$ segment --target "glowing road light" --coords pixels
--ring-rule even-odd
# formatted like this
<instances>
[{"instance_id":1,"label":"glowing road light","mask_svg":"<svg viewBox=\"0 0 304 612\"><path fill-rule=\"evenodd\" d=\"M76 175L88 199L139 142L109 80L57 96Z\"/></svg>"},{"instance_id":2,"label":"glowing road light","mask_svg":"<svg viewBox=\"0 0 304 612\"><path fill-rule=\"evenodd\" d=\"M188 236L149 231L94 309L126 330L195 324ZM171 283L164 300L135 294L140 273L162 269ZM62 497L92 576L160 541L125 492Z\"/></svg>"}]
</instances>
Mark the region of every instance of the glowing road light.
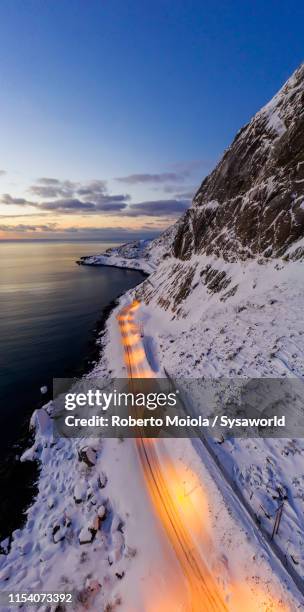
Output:
<instances>
[{"instance_id":1,"label":"glowing road light","mask_svg":"<svg viewBox=\"0 0 304 612\"><path fill-rule=\"evenodd\" d=\"M179 507L179 503L170 492L156 452L156 441L151 438L148 442L145 438L137 437L136 443L149 493L162 524L174 549L186 580L187 604L184 608L185 612L202 612L202 608L207 612L224 612L228 610L220 594L218 586L200 557L188 532L185 527ZM154 376L152 371L147 369L145 352L143 348L127 345L128 325L126 321L130 314L139 308L140 303L136 300L128 309L124 308L119 314L119 322L125 354L125 360L130 378L150 378ZM178 612L175 599L160 603L156 608L153 604L153 611Z\"/></svg>"},{"instance_id":2,"label":"glowing road light","mask_svg":"<svg viewBox=\"0 0 304 612\"><path fill-rule=\"evenodd\" d=\"M134 337L130 336L126 336L128 337L124 340L123 341L124 346L133 346L137 344L138 344L138 340L139 340L137 335L132 336Z\"/></svg>"},{"instance_id":3,"label":"glowing road light","mask_svg":"<svg viewBox=\"0 0 304 612\"><path fill-rule=\"evenodd\" d=\"M140 305L140 302L139 301L135 299L132 303L129 309L130 312L133 312L139 309Z\"/></svg>"},{"instance_id":4,"label":"glowing road light","mask_svg":"<svg viewBox=\"0 0 304 612\"><path fill-rule=\"evenodd\" d=\"M204 558L209 556L212 550L209 533L209 518L208 497L197 477L187 466L180 464L176 465L168 458L161 464L157 452L157 440L144 438L140 436L135 440L146 484L155 510L174 550L185 579L177 585L175 580L168 585L166 594L150 593L143 612L291 612L289 607L262 590L255 582L226 582L226 588L222 589L206 563L203 559L196 543L197 539L204 547ZM136 299L131 305L123 308L117 316L124 352L125 361L130 379L143 378L153 378L154 374L148 366L144 349L141 345L141 338L139 327L135 322L133 315L140 307L140 303Z\"/></svg>"},{"instance_id":5,"label":"glowing road light","mask_svg":"<svg viewBox=\"0 0 304 612\"><path fill-rule=\"evenodd\" d=\"M122 338L122 342L125 350L124 358L130 378L153 378L153 373L147 368L146 361L146 354L140 343L141 338L139 328L134 319L133 314L139 308L140 304L136 299L129 307L124 307L117 316Z\"/></svg>"},{"instance_id":6,"label":"glowing road light","mask_svg":"<svg viewBox=\"0 0 304 612\"><path fill-rule=\"evenodd\" d=\"M190 531L208 546L210 541L209 532L210 525L209 514L208 496L197 476L190 468L183 464L176 466L168 459L163 466L164 475L170 492L178 507L180 513L188 526Z\"/></svg>"},{"instance_id":7,"label":"glowing road light","mask_svg":"<svg viewBox=\"0 0 304 612\"><path fill-rule=\"evenodd\" d=\"M145 357L145 353L143 349L139 348L132 350L131 357L131 364L136 364L144 362Z\"/></svg>"}]
</instances>

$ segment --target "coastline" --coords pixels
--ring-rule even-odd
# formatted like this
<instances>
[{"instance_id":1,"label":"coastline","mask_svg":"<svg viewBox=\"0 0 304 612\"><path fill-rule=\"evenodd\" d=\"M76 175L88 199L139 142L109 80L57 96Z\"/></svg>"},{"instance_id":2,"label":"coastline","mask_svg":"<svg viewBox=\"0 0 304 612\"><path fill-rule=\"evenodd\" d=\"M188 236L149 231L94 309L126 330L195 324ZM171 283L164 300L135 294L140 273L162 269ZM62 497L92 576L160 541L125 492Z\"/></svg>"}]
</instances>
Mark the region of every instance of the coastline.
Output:
<instances>
[{"instance_id":1,"label":"coastline","mask_svg":"<svg viewBox=\"0 0 304 612\"><path fill-rule=\"evenodd\" d=\"M146 277L147 277L151 274L140 267L125 266L120 263L110 263L92 262L80 261L80 260L76 262L79 265L86 266L97 267L101 266L111 268L116 268L133 272L136 271L141 273Z\"/></svg>"},{"instance_id":2,"label":"coastline","mask_svg":"<svg viewBox=\"0 0 304 612\"><path fill-rule=\"evenodd\" d=\"M135 534L124 524L129 514L122 511L118 504L117 493L125 481L117 488L117 464L113 465L113 452L123 457L120 461L122 465L129 465L130 458L124 456L130 452L129 444L121 446L121 441L115 439L105 447L103 440L64 439L53 436L52 419L52 401L32 414L30 426L34 431L34 443L21 457L22 462L38 461L40 468L37 486L38 492L25 512L26 520L22 528L16 529L10 538L3 542L0 557L0 578L6 585L6 590L47 591L60 590L71 593L76 609L90 606L97 598L102 610L120 603L120 590L125 588L125 581L120 581L131 565L133 569L138 564ZM97 372L99 376L110 376L109 363L105 351L108 347L109 336L107 328L115 316L115 310L127 294L135 289L139 282L112 300L103 310L94 330L95 341L91 345L91 352L87 357L82 371L84 376ZM71 564L74 569L72 575L64 573L64 567ZM143 281L147 274L142 273ZM5 612L10 608L4 607Z\"/></svg>"},{"instance_id":3,"label":"coastline","mask_svg":"<svg viewBox=\"0 0 304 612\"><path fill-rule=\"evenodd\" d=\"M26 522L26 513L33 503L37 495L41 466L39 460L34 458L30 461L21 461L21 456L35 443L35 432L30 424L33 414L45 407L52 400L52 389L48 389L47 394L40 397L38 401L30 406L24 407L24 416L20 431L20 435L9 450L3 461L0 462L0 469L3 475L3 487L11 492L6 498L2 498L1 503L0 555L2 551L1 542L8 540L8 550L11 544L13 531L22 529ZM104 308L100 316L89 333L87 352L80 362L78 367L72 371L66 373L66 377L70 376L80 378L89 374L101 359L104 347L100 342L109 317L118 304L125 292L123 291ZM140 269L128 268L132 271L140 272L144 280L148 275ZM14 485L18 481L18 489ZM22 486L20 495L20 485Z\"/></svg>"},{"instance_id":4,"label":"coastline","mask_svg":"<svg viewBox=\"0 0 304 612\"><path fill-rule=\"evenodd\" d=\"M25 453L24 460L32 460L38 457L41 462L41 473L38 495L28 512L28 521L24 530L15 536L4 574L9 589L13 590L26 583L27 589L43 589L62 588L65 579L64 590L71 590L79 601L101 606L121 604L134 590L134 580L143 570L148 571L145 560L151 560L151 546L158 541L159 523L151 525L151 516L142 493L142 482L140 478L129 478L129 470L138 470L138 459L127 440L112 439L100 440L95 438L85 440L73 439L53 439L51 430L52 408L46 405L40 416L34 413L32 421L36 426L35 444ZM194 461L202 482L207 483L211 507L221 507L221 512L212 529L212 537L216 550L225 552L225 535L232 530L234 545L231 549L230 562L248 579L252 572L251 558L255 558L255 568L260 584L266 588L271 577L283 595L294 603L299 596L290 583L289 576L267 550L266 557L260 554L258 543L259 535L255 528L249 541L244 538L252 526L244 516L242 521L226 510L226 499L230 501L231 491L219 491L208 456L199 455L188 440L178 440L164 445L167 453L176 461L183 457L187 464ZM123 372L116 318L117 308L122 307L132 295L134 288L130 288L109 304L107 316L99 333L98 362L90 361L89 375L108 376L112 374L108 365L116 362ZM26 575L15 572L14 559L18 549L29 557L22 563ZM154 334L159 322L156 318L145 320L147 332ZM153 549L153 558L157 568L165 559ZM72 564L75 571L66 577L61 573L66 565ZM149 523L149 534L153 533L153 538L142 538L142 534L147 532L147 519ZM242 570L239 563L239 547L242 547ZM3 565L0 557L0 573L3 577ZM172 348L171 335L165 340ZM160 333L164 334L164 324L160 324ZM168 346L161 351L166 358ZM83 457L90 457L90 466ZM136 602L142 609L144 604ZM34 574L28 569L33 566ZM39 551L35 545L39 541ZM94 526L98 523L96 534Z\"/></svg>"}]
</instances>

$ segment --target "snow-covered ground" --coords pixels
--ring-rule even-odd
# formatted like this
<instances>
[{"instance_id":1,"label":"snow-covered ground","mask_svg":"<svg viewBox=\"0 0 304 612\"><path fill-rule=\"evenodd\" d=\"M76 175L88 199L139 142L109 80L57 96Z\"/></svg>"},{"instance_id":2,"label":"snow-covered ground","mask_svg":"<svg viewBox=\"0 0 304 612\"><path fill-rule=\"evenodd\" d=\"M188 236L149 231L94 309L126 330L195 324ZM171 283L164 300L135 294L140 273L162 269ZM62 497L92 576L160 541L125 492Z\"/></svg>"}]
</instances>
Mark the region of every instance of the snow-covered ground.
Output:
<instances>
[{"instance_id":1,"label":"snow-covered ground","mask_svg":"<svg viewBox=\"0 0 304 612\"><path fill-rule=\"evenodd\" d=\"M50 405L32 417L37 431L34 447L25 453L23 460L37 457L41 462L38 497L29 509L25 528L14 533L9 553L0 557L0 573L6 590L31 591L53 590L72 591L77 598L76 609L178 611L173 592L178 594L179 603L184 601L186 585L172 549L165 536L146 489L133 440L53 440L48 413ZM196 271L191 280L192 290L178 314L169 307L165 310L159 303L159 295L164 292L165 266L172 265L167 259L144 283L121 298L118 309L136 296L142 301L137 316L146 331L144 340L149 359L159 376L164 376L164 367L174 377L187 376L303 376L303 335L301 327L301 302L303 291L300 263L273 262L264 266L262 282L258 263L229 264L229 274L239 289L223 302L220 294L206 291L204 302L195 288L207 263L201 256L194 261ZM195 510L196 521L192 515L188 527L224 594L229 610L301 610L303 599L294 582L221 474L201 442L178 439L159 442L157 453L165 466L167 456L183 476L185 490L182 494ZM277 542L296 571L301 575L304 563L302 543L304 488L303 442L299 440L238 440L213 443L213 448L267 531L272 529L274 514L284 492L284 510ZM89 376L124 377L126 373L115 310L110 316L101 342L103 346L102 358ZM120 265L119 254L114 265ZM168 596L168 584L172 589Z\"/></svg>"},{"instance_id":2,"label":"snow-covered ground","mask_svg":"<svg viewBox=\"0 0 304 612\"><path fill-rule=\"evenodd\" d=\"M119 247L113 247L100 254L91 256L83 257L77 262L81 265L102 265L132 269L138 269L149 274L150 273L155 270L157 262L149 255L150 240L143 240L141 241L136 241L122 245Z\"/></svg>"},{"instance_id":3,"label":"snow-covered ground","mask_svg":"<svg viewBox=\"0 0 304 612\"><path fill-rule=\"evenodd\" d=\"M285 262L277 260L259 263L255 261L229 264L209 258L209 265L214 269L225 272L231 280L229 286L216 293L203 285L201 272L206 269L207 258L200 256L182 265L195 268L188 294L178 307L178 315L169 299L166 312L159 304L159 296L170 295L170 287L179 281L164 271L165 264L150 279L149 285L145 282L137 295L148 302L143 308L147 335L153 334L161 365L174 378L201 378L211 379L215 377L242 378L269 378L294 377L304 380L304 340L303 321L304 287L303 262ZM304 538L303 534L304 494L304 441L300 439L241 439L224 440L221 444L210 441L213 449L252 509L263 529L268 533L272 533L275 515L282 502L284 506L280 528L276 541L287 563L303 580L304 570ZM238 288L227 297L230 286ZM164 286L170 277L170 286ZM161 289L154 289L162 283Z\"/></svg>"},{"instance_id":4,"label":"snow-covered ground","mask_svg":"<svg viewBox=\"0 0 304 612\"><path fill-rule=\"evenodd\" d=\"M174 378L225 377L255 378L260 377L304 377L304 335L302 323L303 297L304 292L303 263L299 261L267 260L228 263L214 257L194 256L190 261L182 262L169 258L135 291L131 292L127 299L135 296L143 302L139 315L144 325L146 340L154 362L158 365L160 377L166 371ZM251 509L262 532L271 535L277 510L284 503L279 533L275 537L275 543L289 570L303 580L304 566L303 528L304 494L304 443L302 439L238 439L220 442L209 440L214 452L239 491L241 497ZM188 288L188 293L177 307L170 298L170 288L176 288L183 267L194 270ZM226 275L230 282L217 292L204 284L206 266ZM176 279L171 275L176 263ZM112 374L122 375L119 368ZM164 294L168 299L164 305Z\"/></svg>"},{"instance_id":5,"label":"snow-covered ground","mask_svg":"<svg viewBox=\"0 0 304 612\"><path fill-rule=\"evenodd\" d=\"M170 293L170 286L178 284L179 267L175 279L167 272L175 266L169 259L141 285L122 299L122 304L136 296L143 304L138 312L139 321L144 325L146 343L154 364L158 364L158 376L164 375L164 369L175 378L188 377L239 377L243 378L295 376L304 377L304 335L302 329L303 279L301 262L286 263L281 260L227 264L215 258L197 256L192 260L177 264L195 268L189 291L178 314L168 306L165 311L159 297ZM277 509L284 500L284 506L279 533L276 537L276 543L286 561L288 569L303 577L303 514L304 444L302 440L258 439L229 439L220 444L210 441L215 453L257 518L257 531L271 534ZM208 265L219 271L224 271L231 280L230 284L238 289L227 297L227 286L218 293L205 288L201 273ZM113 372L114 377L124 375L118 353L113 359L113 346L118 347L114 318L109 323L110 336L114 339L106 345L105 356L119 365ZM197 448L190 450L190 441L165 441L171 455L185 444L188 463L197 462ZM238 542L238 558L244 563L245 547L242 537ZM271 564L268 579L273 584L275 570ZM233 554L226 546L227 563L232 562ZM223 478L219 477L217 481L222 494ZM236 521L239 530L244 526L242 514L240 522ZM229 521L222 529L225 535ZM223 499L215 505L222 507ZM199 481L206 482L206 475Z\"/></svg>"},{"instance_id":6,"label":"snow-covered ground","mask_svg":"<svg viewBox=\"0 0 304 612\"><path fill-rule=\"evenodd\" d=\"M141 303L136 312L136 323L144 332L142 343L152 374L159 377L212 379L291 378L304 381L303 171L303 99L304 69L303 64L270 102L239 133L213 172L204 180L190 208L180 220L154 241L144 240L80 259L81 265L107 265L141 270L150 275L140 286L124 295L108 320L101 340L103 352L90 377L119 378L128 376L116 314L135 298ZM134 440L62 440L52 436L52 403L32 415L36 433L34 446L23 454L23 460L39 459L41 467L38 496L28 511L25 527L13 533L12 540L3 542L0 558L0 579L7 591L72 591L75 597L73 609L133 612L176 612L189 609L189 584L181 568L148 488ZM169 498L177 506L181 521L199 553L231 612L290 611L303 609L304 547L304 442L300 439L158 439L154 447ZM270 539L280 507L282 511L278 532Z\"/></svg>"},{"instance_id":7,"label":"snow-covered ground","mask_svg":"<svg viewBox=\"0 0 304 612\"><path fill-rule=\"evenodd\" d=\"M177 231L178 225L176 224L163 232L160 237L153 240L149 240L151 239L130 242L117 247L112 247L108 249L100 254L82 257L77 263L81 265L93 265L95 266L102 265L140 270L147 274L154 272L161 261L169 256L170 245Z\"/></svg>"},{"instance_id":8,"label":"snow-covered ground","mask_svg":"<svg viewBox=\"0 0 304 612\"><path fill-rule=\"evenodd\" d=\"M57 591L73 593L73 610L148 610L155 579L159 582L155 601L165 599L167 580L177 585L183 578L173 552L163 536L161 527L153 511L147 512L149 506L134 444L120 439L65 440L56 438L53 434L52 419L52 401L42 409L34 413L31 422L36 431L34 444L22 457L22 461L38 459L41 465L38 496L28 511L25 527L15 531L11 542L2 542L3 549L7 554L0 555L0 582L6 592L44 592ZM108 378L109 363L104 358L90 375ZM45 610L58 608L44 605L38 609ZM1 612L11 609L3 604Z\"/></svg>"}]
</instances>

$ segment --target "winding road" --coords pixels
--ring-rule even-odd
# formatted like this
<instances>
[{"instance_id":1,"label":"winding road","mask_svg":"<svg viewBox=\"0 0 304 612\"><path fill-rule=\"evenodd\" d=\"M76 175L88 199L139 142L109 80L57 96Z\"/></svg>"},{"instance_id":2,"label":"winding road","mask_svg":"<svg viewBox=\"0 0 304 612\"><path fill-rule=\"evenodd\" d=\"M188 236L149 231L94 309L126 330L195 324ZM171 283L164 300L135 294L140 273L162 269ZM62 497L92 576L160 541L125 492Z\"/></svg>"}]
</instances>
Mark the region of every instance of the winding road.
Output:
<instances>
[{"instance_id":1,"label":"winding road","mask_svg":"<svg viewBox=\"0 0 304 612\"><path fill-rule=\"evenodd\" d=\"M146 483L152 502L181 567L187 586L187 596L188 606L181 608L187 612L223 612L228 610L215 579L203 559L192 537L188 530L178 504L172 492L172 487L168 486L157 451L157 440L143 437L139 431L139 435L135 440ZM117 317L123 343L125 362L130 379L155 377L148 364L142 342L140 329L135 320L134 315L140 305L138 301L133 302L121 309ZM157 612L161 612L158 607Z\"/></svg>"}]
</instances>

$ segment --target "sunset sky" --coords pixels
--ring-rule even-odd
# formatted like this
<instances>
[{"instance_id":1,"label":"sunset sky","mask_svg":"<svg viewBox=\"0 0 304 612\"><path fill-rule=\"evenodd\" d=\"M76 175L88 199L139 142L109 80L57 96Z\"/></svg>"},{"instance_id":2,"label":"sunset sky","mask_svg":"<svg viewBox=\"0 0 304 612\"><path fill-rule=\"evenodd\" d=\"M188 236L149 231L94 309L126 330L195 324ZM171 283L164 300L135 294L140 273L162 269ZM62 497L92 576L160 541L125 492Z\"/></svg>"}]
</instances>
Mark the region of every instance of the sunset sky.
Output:
<instances>
[{"instance_id":1,"label":"sunset sky","mask_svg":"<svg viewBox=\"0 0 304 612\"><path fill-rule=\"evenodd\" d=\"M304 58L303 40L304 4L299 1L280 3L274 0L236 1L190 0L158 0L151 2L116 0L43 0L2 0L0 4L0 82L1 86L0 143L0 239L80 239L123 240L128 238L152 236L172 223L189 205L193 194L203 178L212 168L237 131L275 92Z\"/></svg>"}]
</instances>

